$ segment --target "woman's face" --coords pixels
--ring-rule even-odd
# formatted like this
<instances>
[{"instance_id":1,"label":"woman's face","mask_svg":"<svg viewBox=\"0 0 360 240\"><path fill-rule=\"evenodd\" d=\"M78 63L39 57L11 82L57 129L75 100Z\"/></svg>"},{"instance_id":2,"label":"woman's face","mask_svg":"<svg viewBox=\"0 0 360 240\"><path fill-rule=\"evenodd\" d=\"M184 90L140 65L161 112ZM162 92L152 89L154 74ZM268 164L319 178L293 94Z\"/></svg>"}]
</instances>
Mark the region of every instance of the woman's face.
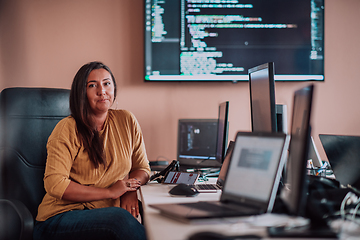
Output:
<instances>
[{"instance_id":1,"label":"woman's face","mask_svg":"<svg viewBox=\"0 0 360 240\"><path fill-rule=\"evenodd\" d=\"M101 67L100 69L96 69L91 71L88 77L86 91L88 100L91 110L94 115L106 113L111 106L114 100L114 83L109 72Z\"/></svg>"}]
</instances>

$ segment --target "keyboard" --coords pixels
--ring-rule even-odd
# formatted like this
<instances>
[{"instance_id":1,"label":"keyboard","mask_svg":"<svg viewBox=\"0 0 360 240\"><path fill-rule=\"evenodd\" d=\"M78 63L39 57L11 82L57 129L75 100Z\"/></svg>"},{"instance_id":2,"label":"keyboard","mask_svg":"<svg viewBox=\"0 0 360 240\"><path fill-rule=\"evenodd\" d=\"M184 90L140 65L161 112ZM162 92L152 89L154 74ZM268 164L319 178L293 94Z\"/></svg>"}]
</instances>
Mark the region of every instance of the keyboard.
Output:
<instances>
[{"instance_id":1,"label":"keyboard","mask_svg":"<svg viewBox=\"0 0 360 240\"><path fill-rule=\"evenodd\" d=\"M220 188L215 184L194 184L192 185L189 186L196 188L195 189L202 191L200 190L220 190Z\"/></svg>"}]
</instances>

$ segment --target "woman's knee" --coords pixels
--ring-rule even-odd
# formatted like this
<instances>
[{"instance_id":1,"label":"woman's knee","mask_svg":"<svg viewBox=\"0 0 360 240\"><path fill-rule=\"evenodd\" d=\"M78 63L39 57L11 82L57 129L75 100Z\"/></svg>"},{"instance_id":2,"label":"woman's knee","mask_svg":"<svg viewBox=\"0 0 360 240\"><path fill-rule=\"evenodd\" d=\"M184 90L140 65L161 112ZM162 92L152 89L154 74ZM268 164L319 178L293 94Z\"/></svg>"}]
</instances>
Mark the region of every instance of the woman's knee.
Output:
<instances>
[{"instance_id":1,"label":"woman's knee","mask_svg":"<svg viewBox=\"0 0 360 240\"><path fill-rule=\"evenodd\" d=\"M146 239L146 236L144 226L126 210L121 208L115 207L112 207L98 211L103 212L102 215L101 225L109 231L114 233L122 239Z\"/></svg>"}]
</instances>

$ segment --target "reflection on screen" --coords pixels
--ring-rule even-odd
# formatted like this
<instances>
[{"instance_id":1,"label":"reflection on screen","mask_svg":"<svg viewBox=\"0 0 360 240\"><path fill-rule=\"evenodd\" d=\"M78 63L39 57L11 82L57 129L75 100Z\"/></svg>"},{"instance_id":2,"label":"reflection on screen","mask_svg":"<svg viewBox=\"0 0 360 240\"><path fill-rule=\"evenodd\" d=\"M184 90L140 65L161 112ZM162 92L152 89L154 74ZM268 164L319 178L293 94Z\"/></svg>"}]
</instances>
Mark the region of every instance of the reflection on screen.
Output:
<instances>
[{"instance_id":1,"label":"reflection on screen","mask_svg":"<svg viewBox=\"0 0 360 240\"><path fill-rule=\"evenodd\" d=\"M243 149L241 152L240 158L237 166L247 168L261 170L267 170L269 166L272 154L272 152L268 150L264 150L253 148L251 149Z\"/></svg>"}]
</instances>

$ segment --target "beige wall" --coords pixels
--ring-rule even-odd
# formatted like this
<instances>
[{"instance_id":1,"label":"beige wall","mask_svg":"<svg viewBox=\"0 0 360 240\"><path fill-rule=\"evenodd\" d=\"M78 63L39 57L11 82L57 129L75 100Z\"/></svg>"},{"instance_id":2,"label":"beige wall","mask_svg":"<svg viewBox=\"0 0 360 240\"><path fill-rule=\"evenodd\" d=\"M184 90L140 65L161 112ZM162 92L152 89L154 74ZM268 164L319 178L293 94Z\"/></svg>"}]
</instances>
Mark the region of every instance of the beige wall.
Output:
<instances>
[{"instance_id":1,"label":"beige wall","mask_svg":"<svg viewBox=\"0 0 360 240\"><path fill-rule=\"evenodd\" d=\"M114 107L128 109L136 115L142 127L146 143L149 159L154 160L158 158L171 160L176 157L177 119L182 118L217 118L218 103L226 100L230 101L230 125L229 138L232 140L237 130L250 130L250 113L248 83L143 83L143 11L142 0L64 0L59 1L39 0L0 0L0 89L17 86L70 88L73 77L79 67L88 61L99 60L110 66L114 73L119 87L117 102ZM360 81L356 70L360 59L360 33L358 25L360 21L360 0L325 0L325 82L317 83L313 115L313 134L323 159L326 159L318 138L318 133L328 133L360 135L360 93ZM293 91L309 83L276 82L276 102L288 105L289 111L288 116L290 121Z\"/></svg>"}]
</instances>

